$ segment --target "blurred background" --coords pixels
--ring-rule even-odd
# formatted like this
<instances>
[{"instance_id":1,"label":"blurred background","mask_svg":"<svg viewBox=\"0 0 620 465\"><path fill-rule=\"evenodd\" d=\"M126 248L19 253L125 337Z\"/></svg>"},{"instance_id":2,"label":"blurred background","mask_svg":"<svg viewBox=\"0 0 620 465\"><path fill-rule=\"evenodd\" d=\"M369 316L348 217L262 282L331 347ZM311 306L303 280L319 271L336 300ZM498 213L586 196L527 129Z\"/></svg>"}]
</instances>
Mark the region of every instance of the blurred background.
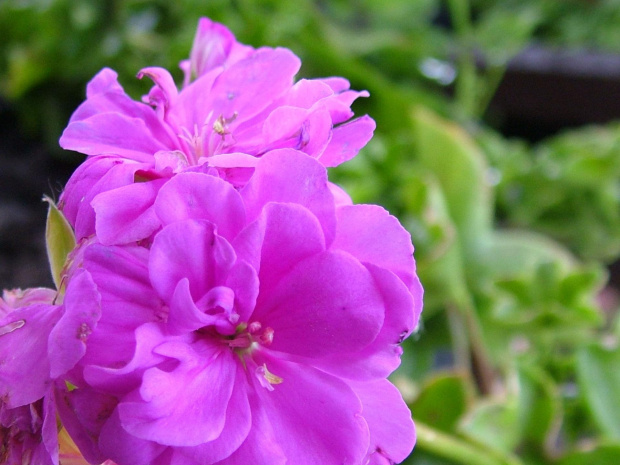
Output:
<instances>
[{"instance_id":1,"label":"blurred background","mask_svg":"<svg viewBox=\"0 0 620 465\"><path fill-rule=\"evenodd\" d=\"M412 410L419 440L407 464L424 465L616 465L620 463L620 321L618 317L620 277L620 5L619 0L302 0L170 1L110 0L0 0L0 288L52 286L45 255L44 232L46 209L41 195L57 198L70 173L83 160L78 154L61 151L57 141L70 116L84 98L86 82L105 65L116 70L125 89L136 99L149 90L149 84L134 78L140 67L162 65L181 77L177 62L188 56L198 18L205 15L228 26L244 44L288 47L303 59L300 77L346 76L354 89L368 89L372 97L355 102L356 115L368 113L378 122L375 137L359 156L329 174L359 202L378 203L389 209L412 233L419 275L425 287L425 309L419 329L405 344L402 367L392 376Z\"/></svg>"}]
</instances>

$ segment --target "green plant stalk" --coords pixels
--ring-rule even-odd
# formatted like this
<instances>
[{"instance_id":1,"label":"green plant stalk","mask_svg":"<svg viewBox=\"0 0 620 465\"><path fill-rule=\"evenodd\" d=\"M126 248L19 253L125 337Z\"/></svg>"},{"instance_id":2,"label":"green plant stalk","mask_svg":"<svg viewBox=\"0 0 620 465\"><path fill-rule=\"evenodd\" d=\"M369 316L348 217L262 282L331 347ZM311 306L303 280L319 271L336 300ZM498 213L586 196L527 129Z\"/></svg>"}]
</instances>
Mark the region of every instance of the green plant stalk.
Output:
<instances>
[{"instance_id":1,"label":"green plant stalk","mask_svg":"<svg viewBox=\"0 0 620 465\"><path fill-rule=\"evenodd\" d=\"M522 462L513 456L501 455L492 450L483 449L458 437L439 431L417 420L415 422L417 439L416 448L420 448L432 454L449 460L455 463L466 465L522 465Z\"/></svg>"},{"instance_id":2,"label":"green plant stalk","mask_svg":"<svg viewBox=\"0 0 620 465\"><path fill-rule=\"evenodd\" d=\"M469 0L448 0L448 4L457 39L460 45L458 52L458 72L455 87L455 95L459 112L467 119L472 119L477 116L478 82L472 39L472 35L471 14Z\"/></svg>"}]
</instances>

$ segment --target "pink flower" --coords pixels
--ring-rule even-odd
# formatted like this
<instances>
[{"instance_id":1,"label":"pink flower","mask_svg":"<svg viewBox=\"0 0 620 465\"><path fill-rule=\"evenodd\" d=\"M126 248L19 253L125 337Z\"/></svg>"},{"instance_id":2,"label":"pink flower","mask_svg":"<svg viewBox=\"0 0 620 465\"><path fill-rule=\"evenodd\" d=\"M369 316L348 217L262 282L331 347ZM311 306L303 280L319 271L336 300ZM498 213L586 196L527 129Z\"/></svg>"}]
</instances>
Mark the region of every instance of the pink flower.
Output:
<instances>
[{"instance_id":1,"label":"pink flower","mask_svg":"<svg viewBox=\"0 0 620 465\"><path fill-rule=\"evenodd\" d=\"M153 67L140 70L138 77L148 77L156 83L142 103L134 101L126 95L112 70L104 69L88 84L86 101L75 111L59 142L63 148L83 153L90 156L71 178L61 198L61 209L75 228L78 239L95 234L106 244L130 243L150 237L160 226L152 209L155 196L165 181L177 173L192 171L217 174L239 188L246 184L259 158L271 151L283 148L293 148L306 153L326 166L335 166L353 157L371 139L375 126L374 121L367 116L352 120L351 104L357 97L369 94L350 90L346 79L334 78L293 81L301 62L290 50L279 48L254 48L240 44L224 26L203 18L200 22L189 60L181 63L185 73L184 87L179 92L167 70Z\"/></svg>"},{"instance_id":2,"label":"pink flower","mask_svg":"<svg viewBox=\"0 0 620 465\"><path fill-rule=\"evenodd\" d=\"M323 166L315 159L291 148L268 152L256 162L254 175L240 190L219 177L199 172L181 172L159 188L152 209L162 227L149 243L120 245L86 244L77 270L90 275L101 297L102 315L82 357L69 376L76 389L60 393L59 412L65 426L88 461L95 463L109 458L120 465L131 464L329 464L395 463L404 460L414 445L414 430L410 413L395 387L385 379L400 363L400 342L415 328L422 305L422 291L415 270L410 237L397 220L379 206L336 203ZM70 275L66 299L77 290Z\"/></svg>"},{"instance_id":3,"label":"pink flower","mask_svg":"<svg viewBox=\"0 0 620 465\"><path fill-rule=\"evenodd\" d=\"M52 464L58 465L58 443L56 427L56 410L54 398L54 383L71 369L85 352L85 343L99 316L98 294L87 272L77 271L67 289L69 294L65 300L56 291L41 288L25 290L5 291L0 305L0 463L29 463L45 465Z\"/></svg>"}]
</instances>

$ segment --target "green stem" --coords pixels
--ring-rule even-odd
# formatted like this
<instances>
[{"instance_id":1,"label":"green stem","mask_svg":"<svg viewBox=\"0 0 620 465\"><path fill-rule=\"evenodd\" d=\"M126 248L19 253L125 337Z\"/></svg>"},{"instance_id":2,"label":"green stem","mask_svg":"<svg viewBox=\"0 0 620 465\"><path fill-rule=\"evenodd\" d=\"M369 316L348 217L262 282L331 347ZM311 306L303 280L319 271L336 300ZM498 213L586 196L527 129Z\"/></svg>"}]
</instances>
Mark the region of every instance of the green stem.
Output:
<instances>
[{"instance_id":1,"label":"green stem","mask_svg":"<svg viewBox=\"0 0 620 465\"><path fill-rule=\"evenodd\" d=\"M455 88L455 95L459 110L465 118L471 119L476 115L478 94L477 96L478 79L473 49L471 15L469 0L448 0L448 4L457 39L460 46L458 53L458 73Z\"/></svg>"},{"instance_id":2,"label":"green stem","mask_svg":"<svg viewBox=\"0 0 620 465\"><path fill-rule=\"evenodd\" d=\"M416 448L422 449L432 454L449 460L455 463L466 465L523 465L516 457L508 455L501 455L494 451L484 449L455 436L437 430L417 420L415 420L417 440Z\"/></svg>"}]
</instances>

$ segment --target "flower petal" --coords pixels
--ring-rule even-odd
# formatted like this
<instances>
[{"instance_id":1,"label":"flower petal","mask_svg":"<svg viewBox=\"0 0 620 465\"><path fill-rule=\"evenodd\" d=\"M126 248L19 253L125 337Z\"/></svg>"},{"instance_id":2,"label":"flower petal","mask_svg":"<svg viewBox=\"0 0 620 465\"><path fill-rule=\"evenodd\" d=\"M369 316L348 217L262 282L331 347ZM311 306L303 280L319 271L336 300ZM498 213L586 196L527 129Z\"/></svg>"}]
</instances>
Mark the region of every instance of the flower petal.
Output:
<instances>
[{"instance_id":1,"label":"flower petal","mask_svg":"<svg viewBox=\"0 0 620 465\"><path fill-rule=\"evenodd\" d=\"M245 224L245 212L242 200L238 192L228 183L216 177L200 173L187 172L179 174L172 178L160 189L155 202L155 212L164 225L183 220L190 219L197 220L201 219L210 221L217 226L217 233L229 240L233 239Z\"/></svg>"},{"instance_id":2,"label":"flower petal","mask_svg":"<svg viewBox=\"0 0 620 465\"><path fill-rule=\"evenodd\" d=\"M334 199L328 186L326 169L312 158L300 152L290 149L282 149L267 153L261 158L249 183L242 189L241 194L244 199L248 221L254 220L268 202L283 202L296 203L307 208L316 216L323 228L327 244L331 243L335 229Z\"/></svg>"},{"instance_id":3,"label":"flower petal","mask_svg":"<svg viewBox=\"0 0 620 465\"><path fill-rule=\"evenodd\" d=\"M96 217L96 228L97 236L102 244L109 245L135 242L149 237L158 229L161 223L155 212L153 205L158 191L165 182L164 178L151 181L135 183L104 192L96 196L91 203L95 211Z\"/></svg>"},{"instance_id":4,"label":"flower petal","mask_svg":"<svg viewBox=\"0 0 620 465\"><path fill-rule=\"evenodd\" d=\"M363 416L368 425L370 433L370 444L369 453L372 463L384 463L373 461L374 454L387 459L387 463L401 463L411 452L415 442L415 430L413 421L409 410L397 388L386 379L380 380L362 383L352 383L351 385L361 401L363 406Z\"/></svg>"},{"instance_id":5,"label":"flower petal","mask_svg":"<svg viewBox=\"0 0 620 465\"><path fill-rule=\"evenodd\" d=\"M373 119L366 115L338 126L333 129L331 140L321 155L318 159L324 166L329 167L337 166L355 157L361 148L367 144L373 135L376 125Z\"/></svg>"},{"instance_id":6,"label":"flower petal","mask_svg":"<svg viewBox=\"0 0 620 465\"><path fill-rule=\"evenodd\" d=\"M33 403L43 397L51 384L50 373L50 362L48 356L48 339L52 329L62 315L61 306L38 304L14 310L0 320L0 397L9 409Z\"/></svg>"},{"instance_id":7,"label":"flower petal","mask_svg":"<svg viewBox=\"0 0 620 465\"><path fill-rule=\"evenodd\" d=\"M323 235L321 227L316 218L304 207L294 204L284 204L270 203L264 208L260 217L243 231L233 243L238 256L252 264L254 268L259 271L260 286L263 291L272 289L282 277L286 273L299 262L312 255L322 252L325 248Z\"/></svg>"},{"instance_id":8,"label":"flower petal","mask_svg":"<svg viewBox=\"0 0 620 465\"><path fill-rule=\"evenodd\" d=\"M299 465L334 465L363 463L363 459L368 449L369 439L368 427L362 416L362 406L358 398L348 385L339 379L308 366L278 360L274 358L265 356L263 360L257 357L256 364L265 364L270 371L283 379L282 383L275 386L273 392L256 386L259 399L272 426L274 438L283 451L288 463Z\"/></svg>"},{"instance_id":9,"label":"flower petal","mask_svg":"<svg viewBox=\"0 0 620 465\"><path fill-rule=\"evenodd\" d=\"M155 441L161 444L179 446L195 446L218 438L222 433L226 420L226 412L237 376L235 367L238 362L231 351L223 345L201 340L190 345L178 342L165 343L156 348L156 353L169 357L180 362L174 370L154 368L148 370L144 373L142 385L139 390L140 398L121 402L118 407L122 425L128 432L140 438Z\"/></svg>"},{"instance_id":10,"label":"flower petal","mask_svg":"<svg viewBox=\"0 0 620 465\"><path fill-rule=\"evenodd\" d=\"M72 368L86 352L86 342L96 326L101 314L100 301L100 296L90 274L84 270L80 270L73 275L69 281L63 304L64 313L50 333L48 351L51 366L50 374L52 378L58 378Z\"/></svg>"},{"instance_id":11,"label":"flower petal","mask_svg":"<svg viewBox=\"0 0 620 465\"><path fill-rule=\"evenodd\" d=\"M156 235L150 252L149 263L150 276L153 286L165 302L170 302L179 281L185 278L189 280L191 294L196 301L203 297L209 289L223 283L236 258L234 251L228 242L223 238L215 233L215 226L211 223L204 221L187 220L170 224Z\"/></svg>"},{"instance_id":12,"label":"flower petal","mask_svg":"<svg viewBox=\"0 0 620 465\"><path fill-rule=\"evenodd\" d=\"M365 267L348 254L332 251L326 251L299 262L271 289L261 289L255 311L251 317L274 330L274 337L270 349L307 357L322 357L333 353L354 352L370 344L376 337L383 323L384 308L382 299L374 284L372 277Z\"/></svg>"}]
</instances>

